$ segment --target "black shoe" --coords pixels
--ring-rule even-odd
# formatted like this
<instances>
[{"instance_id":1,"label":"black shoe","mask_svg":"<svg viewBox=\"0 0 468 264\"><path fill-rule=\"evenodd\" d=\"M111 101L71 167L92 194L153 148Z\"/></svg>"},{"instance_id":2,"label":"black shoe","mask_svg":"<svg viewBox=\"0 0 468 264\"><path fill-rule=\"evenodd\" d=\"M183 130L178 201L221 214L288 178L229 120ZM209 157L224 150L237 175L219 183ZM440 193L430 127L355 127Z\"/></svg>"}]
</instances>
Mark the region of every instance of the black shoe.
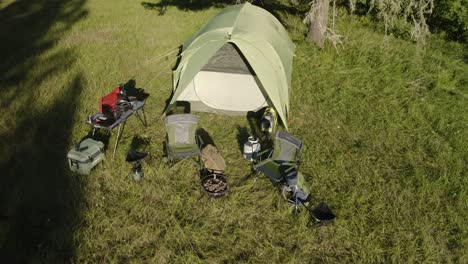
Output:
<instances>
[{"instance_id":1,"label":"black shoe","mask_svg":"<svg viewBox=\"0 0 468 264\"><path fill-rule=\"evenodd\" d=\"M135 162L143 159L149 154L147 153L139 152L133 149L130 149L127 153L126 161L129 162Z\"/></svg>"}]
</instances>

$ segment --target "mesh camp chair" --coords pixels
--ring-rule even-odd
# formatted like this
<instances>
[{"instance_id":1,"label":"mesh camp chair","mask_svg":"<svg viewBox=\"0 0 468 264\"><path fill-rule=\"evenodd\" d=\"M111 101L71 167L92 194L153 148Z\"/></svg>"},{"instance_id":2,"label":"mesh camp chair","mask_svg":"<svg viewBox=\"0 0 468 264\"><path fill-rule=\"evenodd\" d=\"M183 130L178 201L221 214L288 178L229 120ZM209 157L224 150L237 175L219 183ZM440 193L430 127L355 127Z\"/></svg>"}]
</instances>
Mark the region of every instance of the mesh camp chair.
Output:
<instances>
[{"instance_id":1,"label":"mesh camp chair","mask_svg":"<svg viewBox=\"0 0 468 264\"><path fill-rule=\"evenodd\" d=\"M293 194L292 203L298 205L300 201L297 200L305 201L309 198L309 194L304 182L302 175L298 172L301 159L301 155L303 148L303 142L292 135L284 131L276 132L273 151L269 150L260 153L257 157L261 157L262 155L269 152L268 158L258 161L258 163L254 165L254 169L268 177L273 183L283 183L283 195L287 200L291 199L284 196L285 192Z\"/></svg>"},{"instance_id":2,"label":"mesh camp chair","mask_svg":"<svg viewBox=\"0 0 468 264\"><path fill-rule=\"evenodd\" d=\"M276 133L273 150L268 150L261 152L256 156L260 157L269 152L268 158L260 161L254 165L254 169L264 174L274 182L277 183L286 180L289 174L296 173L300 160L303 144L300 140L288 133L283 131L281 131Z\"/></svg>"},{"instance_id":3,"label":"mesh camp chair","mask_svg":"<svg viewBox=\"0 0 468 264\"><path fill-rule=\"evenodd\" d=\"M201 152L200 151L201 140L196 133L198 122L197 116L189 114L175 114L167 117L165 121L165 127L167 136L166 141L166 151L167 157L170 161L175 158L184 158L196 156L200 156Z\"/></svg>"}]
</instances>

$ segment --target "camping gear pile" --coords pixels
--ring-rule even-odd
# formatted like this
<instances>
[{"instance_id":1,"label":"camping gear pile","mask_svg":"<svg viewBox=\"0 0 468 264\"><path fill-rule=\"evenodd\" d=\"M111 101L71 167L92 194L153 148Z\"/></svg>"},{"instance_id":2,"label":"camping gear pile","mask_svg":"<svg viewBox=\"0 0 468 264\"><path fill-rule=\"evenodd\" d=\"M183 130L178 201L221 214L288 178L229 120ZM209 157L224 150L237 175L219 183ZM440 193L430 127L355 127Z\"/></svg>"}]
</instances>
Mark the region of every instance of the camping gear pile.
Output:
<instances>
[{"instance_id":1,"label":"camping gear pile","mask_svg":"<svg viewBox=\"0 0 468 264\"><path fill-rule=\"evenodd\" d=\"M201 136L197 134L198 124L198 117L191 114L174 114L167 116L165 122L166 136L165 147L166 153L165 162L172 165L178 160L194 157L198 157L200 162L201 185L205 192L214 197L220 197L228 192L228 185L226 177L224 173L226 166L225 162L215 146L211 144L204 144Z\"/></svg>"},{"instance_id":2,"label":"camping gear pile","mask_svg":"<svg viewBox=\"0 0 468 264\"><path fill-rule=\"evenodd\" d=\"M225 174L226 165L224 160L218 150L215 146L211 144L206 144L203 148L201 152L202 169L201 170L201 181L202 187L207 194L214 197L220 197L224 195L228 192L229 188L226 175Z\"/></svg>"},{"instance_id":3,"label":"camping gear pile","mask_svg":"<svg viewBox=\"0 0 468 264\"><path fill-rule=\"evenodd\" d=\"M136 114L141 122L145 126L144 112L145 98L149 95L140 90L141 96L136 95L128 96L128 90L134 88L134 81L132 80L127 83L114 88L112 92L100 98L99 103L99 112L93 115L88 116L86 123L92 127L92 132L82 140L73 148L67 154L71 171L86 175L90 173L91 169L93 168L104 159L104 149L105 145L102 141L98 140L97 130L103 130L109 135L114 128L118 126L118 133L115 142L113 153L114 158L117 146L125 124L128 118L134 114ZM135 178L139 175L142 177L141 164L127 160L135 164L134 168ZM139 113L140 110L144 113L142 118Z\"/></svg>"},{"instance_id":4,"label":"camping gear pile","mask_svg":"<svg viewBox=\"0 0 468 264\"><path fill-rule=\"evenodd\" d=\"M282 195L297 214L303 205L318 224L332 221L336 217L324 202L313 208L309 207L311 196L303 175L300 171L301 157L304 145L302 141L288 132L289 92L291 84L292 64L295 47L288 34L279 21L264 9L246 3L241 5L234 5L223 10L206 25L183 44L180 55L180 60L173 74L173 94L163 114L166 137L164 144L165 155L163 161L172 167L178 161L194 157L200 165L200 180L203 191L212 197L221 197L229 192L225 161L214 144L205 144L199 132L197 115L191 114L171 114L179 104L189 105L189 112L210 112L234 115L256 112L262 114L258 121L263 137L250 136L243 146L242 153L245 159L251 162L251 168L257 177L262 173L274 184L280 186ZM97 130L105 130L109 135L113 128L118 127L113 153L114 157L124 125L128 118L134 114L146 126L144 111L145 99L138 96L130 96L125 85L121 85L100 99L100 112L88 117L87 123L92 127L92 137L81 142L67 154L71 170L83 174L88 174L104 157L104 143L93 139ZM131 149L127 152L126 161L132 165L131 176L135 181L141 181L144 177L142 162L148 154ZM277 123L282 124L286 131L277 131ZM140 109L144 117L139 114Z\"/></svg>"},{"instance_id":5,"label":"camping gear pile","mask_svg":"<svg viewBox=\"0 0 468 264\"><path fill-rule=\"evenodd\" d=\"M86 123L92 126L93 130L92 135L94 136L97 130L103 129L109 134L116 127L118 126L118 131L113 152L113 159L115 156L116 150L127 119L135 113L143 126L146 126L144 111L144 107L145 103L144 99L138 100L138 96L127 96L127 91L128 84L122 85L115 88L112 92L105 96L100 98L100 111L92 116L88 116ZM143 117L139 113L140 109L142 111ZM128 82L132 84L132 81Z\"/></svg>"}]
</instances>

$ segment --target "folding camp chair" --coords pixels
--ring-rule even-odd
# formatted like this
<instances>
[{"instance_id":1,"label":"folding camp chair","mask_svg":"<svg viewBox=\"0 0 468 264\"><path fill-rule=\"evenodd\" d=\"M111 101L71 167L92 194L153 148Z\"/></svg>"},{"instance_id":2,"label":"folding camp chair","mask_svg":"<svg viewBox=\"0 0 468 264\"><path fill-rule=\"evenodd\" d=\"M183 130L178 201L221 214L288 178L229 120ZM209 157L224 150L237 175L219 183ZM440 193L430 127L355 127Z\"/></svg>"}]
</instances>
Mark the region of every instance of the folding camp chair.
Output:
<instances>
[{"instance_id":1,"label":"folding camp chair","mask_svg":"<svg viewBox=\"0 0 468 264\"><path fill-rule=\"evenodd\" d=\"M275 136L273 150L266 150L258 153L256 157L258 161L253 168L263 173L274 182L277 183L285 180L287 175L297 169L300 163L300 158L302 150L303 144L300 140L288 133L283 131L278 131ZM262 156L268 153L268 159L261 160Z\"/></svg>"},{"instance_id":2,"label":"folding camp chair","mask_svg":"<svg viewBox=\"0 0 468 264\"><path fill-rule=\"evenodd\" d=\"M200 148L201 144L202 144L201 139L196 133L198 122L197 116L189 114L176 114L168 116L165 121L166 136L166 152L168 160L172 160L175 158L184 158L196 156L201 156Z\"/></svg>"},{"instance_id":3,"label":"folding camp chair","mask_svg":"<svg viewBox=\"0 0 468 264\"><path fill-rule=\"evenodd\" d=\"M305 187L302 181L302 176L298 173L303 145L302 141L288 133L283 131L281 131L276 133L273 150L268 150L260 152L257 156L257 162L254 166L254 169L268 177L273 183L283 183L283 191L293 192L296 199L306 200L308 197L307 191L304 191ZM261 160L262 155L266 154L269 153L268 158ZM299 201L292 201L297 205Z\"/></svg>"},{"instance_id":4,"label":"folding camp chair","mask_svg":"<svg viewBox=\"0 0 468 264\"><path fill-rule=\"evenodd\" d=\"M87 123L93 127L93 137L97 129L103 129L110 133L112 129L118 126L118 130L113 152L113 159L115 156L116 150L127 119L135 113L143 125L146 126L144 107L145 103L144 100L135 100L129 101L122 87L116 87L112 92L105 96L100 98L100 112L88 118ZM142 110L142 115L141 117L138 110Z\"/></svg>"}]
</instances>

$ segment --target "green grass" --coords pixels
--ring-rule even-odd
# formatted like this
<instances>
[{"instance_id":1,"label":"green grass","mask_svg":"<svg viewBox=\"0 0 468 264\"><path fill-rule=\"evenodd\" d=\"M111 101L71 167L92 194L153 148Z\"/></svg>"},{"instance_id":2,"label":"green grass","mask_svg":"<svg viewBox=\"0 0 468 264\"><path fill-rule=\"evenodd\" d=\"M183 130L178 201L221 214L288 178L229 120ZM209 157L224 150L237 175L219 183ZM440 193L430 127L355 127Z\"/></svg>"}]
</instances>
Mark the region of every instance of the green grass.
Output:
<instances>
[{"instance_id":1,"label":"green grass","mask_svg":"<svg viewBox=\"0 0 468 264\"><path fill-rule=\"evenodd\" d=\"M246 118L200 113L200 125L208 131L226 160L231 189L229 196L216 200L210 199L200 190L196 163L188 160L169 168L162 163L164 130L160 115L171 92L171 71L176 59L174 54L137 70L143 62L178 46L219 11L221 7L191 9L168 6L163 13L143 7L139 1L76 0L64 1L0 1L0 32L3 38L0 47L0 104L2 115L0 119L0 256L13 262L184 263L202 262L307 263L338 262L343 263L468 262L468 195L467 191L468 129L468 51L466 46L431 37L424 53L417 51L414 43L376 33L368 20L341 14L337 27L345 40L339 52L329 47L321 51L303 40L306 29L299 16L274 9L286 25L297 47L293 74L290 131L305 142L302 171L308 175L308 183L315 201L326 200L338 216L335 224L319 229L307 227L307 214L292 216L279 191L265 178L242 180L249 171L249 164L242 159L238 141L239 133L249 128ZM90 131L84 123L86 116L98 111L98 98L131 78L149 93L146 110L149 125L145 130L134 117L128 122L115 161L108 150L106 160L87 176L72 175L68 170L65 157L69 148ZM136 184L127 175L131 167L123 160L135 136L148 137L150 157L144 165L145 181Z\"/></svg>"}]
</instances>

